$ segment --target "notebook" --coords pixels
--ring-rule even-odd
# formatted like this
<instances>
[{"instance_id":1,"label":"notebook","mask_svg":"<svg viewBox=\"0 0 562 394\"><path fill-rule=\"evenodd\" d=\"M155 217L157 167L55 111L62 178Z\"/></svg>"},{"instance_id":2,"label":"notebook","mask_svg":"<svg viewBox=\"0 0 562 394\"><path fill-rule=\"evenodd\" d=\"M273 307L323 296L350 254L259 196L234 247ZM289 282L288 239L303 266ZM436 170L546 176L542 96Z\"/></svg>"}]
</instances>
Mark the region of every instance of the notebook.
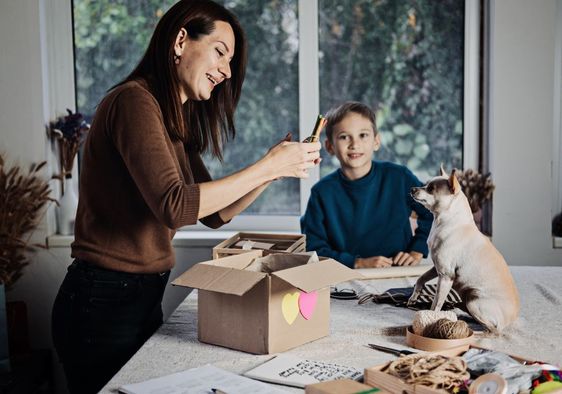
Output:
<instances>
[{"instance_id":1,"label":"notebook","mask_svg":"<svg viewBox=\"0 0 562 394\"><path fill-rule=\"evenodd\" d=\"M362 370L337 364L320 361L307 360L287 355L281 354L253 369L244 373L244 376L263 381L290 386L303 388L307 385L330 380L346 379L359 380L363 377Z\"/></svg>"}]
</instances>

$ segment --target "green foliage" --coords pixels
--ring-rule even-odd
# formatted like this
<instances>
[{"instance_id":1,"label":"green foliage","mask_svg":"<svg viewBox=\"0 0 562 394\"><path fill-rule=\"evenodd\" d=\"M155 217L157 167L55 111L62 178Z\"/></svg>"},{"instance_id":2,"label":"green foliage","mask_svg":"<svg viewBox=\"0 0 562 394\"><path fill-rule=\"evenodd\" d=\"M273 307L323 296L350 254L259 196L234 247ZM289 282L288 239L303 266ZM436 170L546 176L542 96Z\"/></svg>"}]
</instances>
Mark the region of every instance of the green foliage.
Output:
<instances>
[{"instance_id":1,"label":"green foliage","mask_svg":"<svg viewBox=\"0 0 562 394\"><path fill-rule=\"evenodd\" d=\"M460 168L462 157L463 57L464 51L464 2L456 0L377 0L354 0L351 4L341 0L320 0L320 40L321 110L325 112L333 106L349 100L360 101L375 108L384 148L377 154L377 158L404 164L425 179L435 172L441 161ZM325 164L322 169L322 175L332 172L335 167Z\"/></svg>"},{"instance_id":2,"label":"green foliage","mask_svg":"<svg viewBox=\"0 0 562 394\"><path fill-rule=\"evenodd\" d=\"M290 131L296 136L298 129L298 44L297 21L297 2L293 0L238 0L222 2L237 15L249 39L249 49L247 73L240 102L236 113L237 131L236 138L225 146L223 165L206 160L215 176L224 176L256 161L273 145L279 141ZM245 213L258 213L282 215L291 215L300 214L299 197L299 182L294 179L286 179L273 183Z\"/></svg>"},{"instance_id":3,"label":"green foliage","mask_svg":"<svg viewBox=\"0 0 562 394\"><path fill-rule=\"evenodd\" d=\"M384 148L377 153L377 158L406 164L423 179L434 173L442 161L453 167L460 167L462 156L462 124L464 0L319 0L320 100L322 113L346 100L358 100L375 108ZM232 173L257 160L289 131L298 136L298 8L296 0L223 0L223 4L238 16L249 38L248 69L241 100L236 113L237 134L235 140L225 144L223 165L209 157L204 158L213 176L219 177ZM74 9L78 110L90 116L108 89L132 71L144 52L158 19L172 4L174 0L74 0ZM299 182L294 179L274 182L245 213L299 214ZM321 172L323 176L338 166L338 162L324 151Z\"/></svg>"},{"instance_id":4,"label":"green foliage","mask_svg":"<svg viewBox=\"0 0 562 394\"><path fill-rule=\"evenodd\" d=\"M144 53L156 24L160 17L175 1L171 0L73 0L75 60L77 87L77 106L80 112L92 116L98 103L110 88L128 75L136 65Z\"/></svg>"}]
</instances>

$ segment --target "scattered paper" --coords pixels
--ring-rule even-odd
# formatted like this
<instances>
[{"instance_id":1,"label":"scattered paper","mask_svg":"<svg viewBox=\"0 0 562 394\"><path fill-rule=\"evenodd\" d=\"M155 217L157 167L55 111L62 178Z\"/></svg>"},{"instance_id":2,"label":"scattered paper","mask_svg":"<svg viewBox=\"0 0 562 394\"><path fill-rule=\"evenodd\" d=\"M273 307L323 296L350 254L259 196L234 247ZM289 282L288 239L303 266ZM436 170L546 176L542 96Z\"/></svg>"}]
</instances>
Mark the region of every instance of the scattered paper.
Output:
<instances>
[{"instance_id":1,"label":"scattered paper","mask_svg":"<svg viewBox=\"0 0 562 394\"><path fill-rule=\"evenodd\" d=\"M248 240L241 240L234 245L237 247L241 247L243 250L260 249L268 250L272 248L272 247L276 245L272 243L259 242Z\"/></svg>"},{"instance_id":2,"label":"scattered paper","mask_svg":"<svg viewBox=\"0 0 562 394\"><path fill-rule=\"evenodd\" d=\"M421 275L433 267L433 265L422 263L414 266L394 266L379 268L367 268L357 269L355 270L364 276L360 280L382 279L389 278L395 278L413 276L419 276Z\"/></svg>"},{"instance_id":3,"label":"scattered paper","mask_svg":"<svg viewBox=\"0 0 562 394\"><path fill-rule=\"evenodd\" d=\"M207 364L206 366L195 368L153 379L138 383L125 385L119 388L119 393L132 394L210 394L212 389L216 389L229 394L286 394L286 392L271 386Z\"/></svg>"}]
</instances>

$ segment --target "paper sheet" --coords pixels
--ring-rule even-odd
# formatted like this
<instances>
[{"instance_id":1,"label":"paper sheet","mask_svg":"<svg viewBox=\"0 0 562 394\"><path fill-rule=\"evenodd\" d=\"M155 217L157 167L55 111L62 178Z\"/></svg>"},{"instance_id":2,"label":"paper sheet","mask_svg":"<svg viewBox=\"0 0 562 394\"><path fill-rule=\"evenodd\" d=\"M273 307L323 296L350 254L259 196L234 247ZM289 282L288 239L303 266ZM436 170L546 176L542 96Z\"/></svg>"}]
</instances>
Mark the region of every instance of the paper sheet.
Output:
<instances>
[{"instance_id":1,"label":"paper sheet","mask_svg":"<svg viewBox=\"0 0 562 394\"><path fill-rule=\"evenodd\" d=\"M330 380L347 379L359 380L363 376L361 371L355 368L326 362L301 359L296 357L281 354L246 373L243 375L256 379L268 382L303 388L307 385Z\"/></svg>"},{"instance_id":2,"label":"paper sheet","mask_svg":"<svg viewBox=\"0 0 562 394\"><path fill-rule=\"evenodd\" d=\"M421 275L433 267L433 264L429 261L423 261L419 264L414 266L395 266L380 268L367 268L357 269L355 270L360 273L365 277L361 280L395 278L413 276L419 276Z\"/></svg>"},{"instance_id":3,"label":"paper sheet","mask_svg":"<svg viewBox=\"0 0 562 394\"><path fill-rule=\"evenodd\" d=\"M138 383L126 385L119 388L119 393L133 394L211 394L213 389L217 389L229 394L245 394L249 393L256 394L286 394L286 392L265 384L210 365L191 369Z\"/></svg>"}]
</instances>

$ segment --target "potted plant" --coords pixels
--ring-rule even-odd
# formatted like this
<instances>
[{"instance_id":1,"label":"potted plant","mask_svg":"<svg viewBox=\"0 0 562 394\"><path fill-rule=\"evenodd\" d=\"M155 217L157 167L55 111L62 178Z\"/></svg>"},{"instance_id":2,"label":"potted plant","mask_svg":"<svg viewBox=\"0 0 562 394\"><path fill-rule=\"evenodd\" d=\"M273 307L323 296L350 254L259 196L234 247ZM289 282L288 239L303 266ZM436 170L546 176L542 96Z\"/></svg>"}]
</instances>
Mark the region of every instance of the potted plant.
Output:
<instances>
[{"instance_id":1,"label":"potted plant","mask_svg":"<svg viewBox=\"0 0 562 394\"><path fill-rule=\"evenodd\" d=\"M60 173L53 176L61 181L61 197L59 202L59 206L56 211L58 234L67 235L73 234L76 213L78 202L78 197L72 185L72 172L75 159L88 131L90 126L84 119L81 113L74 113L69 109L67 109L68 115L60 117L49 125L48 132L51 139L57 142L59 155L60 167Z\"/></svg>"},{"instance_id":2,"label":"potted plant","mask_svg":"<svg viewBox=\"0 0 562 394\"><path fill-rule=\"evenodd\" d=\"M491 172L484 175L472 169L468 169L464 171L457 170L455 173L463 191L469 202L477 227L481 230L482 224L482 209L485 203L491 200L495 186L491 179Z\"/></svg>"},{"instance_id":3,"label":"potted plant","mask_svg":"<svg viewBox=\"0 0 562 394\"><path fill-rule=\"evenodd\" d=\"M42 162L38 165L33 164L27 172L22 171L18 165L10 168L6 165L4 155L0 153L0 299L4 300L0 305L0 310L4 312L0 317L0 370L6 370L9 366L7 346L7 337L5 291L11 289L16 281L21 277L23 269L29 264L28 252L36 246L44 246L30 243L31 235L39 223L45 211L47 203L55 201L50 196L50 189L47 182L40 177L39 173L46 163Z\"/></svg>"}]
</instances>

